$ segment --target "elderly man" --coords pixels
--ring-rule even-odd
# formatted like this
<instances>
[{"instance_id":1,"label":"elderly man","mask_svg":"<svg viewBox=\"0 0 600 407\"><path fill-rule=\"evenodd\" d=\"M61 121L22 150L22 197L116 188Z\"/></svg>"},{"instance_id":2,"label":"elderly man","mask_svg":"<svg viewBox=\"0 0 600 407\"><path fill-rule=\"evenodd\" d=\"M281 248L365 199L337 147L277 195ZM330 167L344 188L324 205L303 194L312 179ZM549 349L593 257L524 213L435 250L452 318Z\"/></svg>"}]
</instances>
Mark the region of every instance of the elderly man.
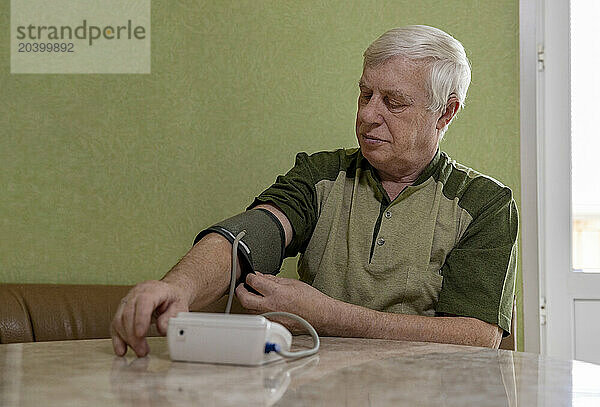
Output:
<instances>
[{"instance_id":1,"label":"elderly man","mask_svg":"<svg viewBox=\"0 0 600 407\"><path fill-rule=\"evenodd\" d=\"M439 141L463 104L470 81L470 67L461 43L442 31L428 26L411 26L387 31L365 50L356 123L356 134L360 148L297 155L295 166L255 199L247 211L203 231L198 236L193 247L161 281L143 282L131 290L119 307L112 324L114 352L122 356L129 345L139 357L150 352L145 337L154 314L160 333L166 333L168 319L192 305L209 305L224 294L230 282L232 240L242 230L247 231L239 246L239 283L235 293L243 306L252 311L288 311L306 318L321 335L441 342L492 347L498 347L503 332L509 332L514 288L516 256L517 210L510 189L490 178L458 164L439 150ZM299 280L275 277L283 258L302 253L298 266Z\"/></svg>"}]
</instances>

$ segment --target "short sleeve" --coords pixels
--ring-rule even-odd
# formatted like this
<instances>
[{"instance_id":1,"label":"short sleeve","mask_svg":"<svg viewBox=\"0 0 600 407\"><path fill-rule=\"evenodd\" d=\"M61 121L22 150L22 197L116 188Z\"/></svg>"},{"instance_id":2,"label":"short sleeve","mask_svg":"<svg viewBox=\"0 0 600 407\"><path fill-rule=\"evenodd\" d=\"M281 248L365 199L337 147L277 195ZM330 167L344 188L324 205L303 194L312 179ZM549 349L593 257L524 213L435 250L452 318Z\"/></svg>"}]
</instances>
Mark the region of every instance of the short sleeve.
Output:
<instances>
[{"instance_id":1,"label":"short sleeve","mask_svg":"<svg viewBox=\"0 0 600 407\"><path fill-rule=\"evenodd\" d=\"M457 244L447 256L441 270L443 278L442 286L435 312L476 318L489 323L496 324L506 332L510 334L517 259L518 212L510 189L504 187L478 210Z\"/></svg>"},{"instance_id":2,"label":"short sleeve","mask_svg":"<svg viewBox=\"0 0 600 407\"><path fill-rule=\"evenodd\" d=\"M296 255L305 248L311 236L317 221L318 215L313 173L312 164L309 156L305 153L298 153L296 158L294 167L284 175L278 176L275 183L260 194L247 209L250 209L260 204L271 203L278 207L286 216L291 223L294 233L292 240L285 250L285 257L291 257Z\"/></svg>"}]
</instances>

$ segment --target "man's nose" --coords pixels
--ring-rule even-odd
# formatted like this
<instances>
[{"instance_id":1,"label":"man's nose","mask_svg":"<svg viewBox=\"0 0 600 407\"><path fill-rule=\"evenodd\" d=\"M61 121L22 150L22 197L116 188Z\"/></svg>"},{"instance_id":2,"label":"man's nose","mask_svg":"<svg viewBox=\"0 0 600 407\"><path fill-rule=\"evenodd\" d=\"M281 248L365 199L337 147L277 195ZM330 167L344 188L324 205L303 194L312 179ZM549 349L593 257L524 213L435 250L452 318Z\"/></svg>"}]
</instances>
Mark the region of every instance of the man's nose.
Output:
<instances>
[{"instance_id":1,"label":"man's nose","mask_svg":"<svg viewBox=\"0 0 600 407\"><path fill-rule=\"evenodd\" d=\"M359 117L362 122L366 124L380 124L384 121L380 113L381 104L377 97L373 96L368 102L367 104L363 104L359 110Z\"/></svg>"}]
</instances>

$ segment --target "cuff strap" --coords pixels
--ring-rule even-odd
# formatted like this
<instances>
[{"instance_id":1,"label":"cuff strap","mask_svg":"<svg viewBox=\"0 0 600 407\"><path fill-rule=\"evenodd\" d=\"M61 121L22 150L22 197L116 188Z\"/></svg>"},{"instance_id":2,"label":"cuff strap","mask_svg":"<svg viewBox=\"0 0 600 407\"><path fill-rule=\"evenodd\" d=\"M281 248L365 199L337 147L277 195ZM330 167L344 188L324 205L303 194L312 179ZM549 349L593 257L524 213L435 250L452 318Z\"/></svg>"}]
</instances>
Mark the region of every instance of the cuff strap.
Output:
<instances>
[{"instance_id":1,"label":"cuff strap","mask_svg":"<svg viewBox=\"0 0 600 407\"><path fill-rule=\"evenodd\" d=\"M242 266L241 280L243 281L248 273L258 271L265 274L278 274L284 257L285 243L285 233L283 227L275 215L263 208L256 208L222 221L200 232L194 240L194 244L210 233L217 233L223 236L232 244L238 233L245 229L246 234L241 240L238 246L238 252Z\"/></svg>"}]
</instances>

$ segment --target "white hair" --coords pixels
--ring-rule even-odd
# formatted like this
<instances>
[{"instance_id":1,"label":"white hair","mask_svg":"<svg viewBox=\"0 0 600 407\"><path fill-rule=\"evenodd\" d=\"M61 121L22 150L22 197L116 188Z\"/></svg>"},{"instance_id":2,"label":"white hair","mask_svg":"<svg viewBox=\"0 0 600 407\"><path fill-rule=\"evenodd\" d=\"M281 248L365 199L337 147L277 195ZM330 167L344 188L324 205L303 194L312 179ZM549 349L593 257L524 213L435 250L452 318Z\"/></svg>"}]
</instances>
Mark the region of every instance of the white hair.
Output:
<instances>
[{"instance_id":1,"label":"white hair","mask_svg":"<svg viewBox=\"0 0 600 407\"><path fill-rule=\"evenodd\" d=\"M395 56L401 56L413 60L428 60L430 71L428 84L429 96L429 102L428 110L436 112L443 112L451 95L455 95L460 104L461 109L464 105L471 78L470 64L465 52L464 48L460 42L442 30L433 27L422 25L413 25L404 27L391 29L383 34L370 45L363 54L364 60L363 67L374 67ZM447 126L442 130L441 135L446 131Z\"/></svg>"}]
</instances>

